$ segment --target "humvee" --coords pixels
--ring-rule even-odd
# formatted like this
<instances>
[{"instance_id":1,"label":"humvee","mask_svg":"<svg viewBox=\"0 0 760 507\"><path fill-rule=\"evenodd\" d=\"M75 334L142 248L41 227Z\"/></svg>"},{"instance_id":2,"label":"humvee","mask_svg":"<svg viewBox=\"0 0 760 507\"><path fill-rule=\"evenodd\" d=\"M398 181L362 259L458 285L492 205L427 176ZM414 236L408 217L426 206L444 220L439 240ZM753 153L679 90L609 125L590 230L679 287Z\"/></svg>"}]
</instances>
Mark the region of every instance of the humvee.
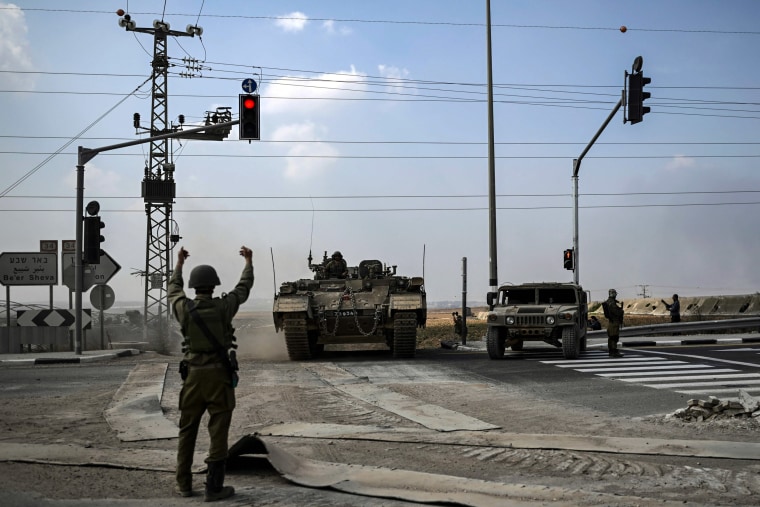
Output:
<instances>
[{"instance_id":1,"label":"humvee","mask_svg":"<svg viewBox=\"0 0 760 507\"><path fill-rule=\"evenodd\" d=\"M487 351L491 359L504 358L506 346L515 351L521 351L526 341L541 341L562 348L564 357L568 359L576 359L581 351L585 351L587 343L586 334L589 296L580 285L572 283L529 283L518 285L501 285L497 292L489 292L487 296L489 311L487 318Z\"/></svg>"}]
</instances>

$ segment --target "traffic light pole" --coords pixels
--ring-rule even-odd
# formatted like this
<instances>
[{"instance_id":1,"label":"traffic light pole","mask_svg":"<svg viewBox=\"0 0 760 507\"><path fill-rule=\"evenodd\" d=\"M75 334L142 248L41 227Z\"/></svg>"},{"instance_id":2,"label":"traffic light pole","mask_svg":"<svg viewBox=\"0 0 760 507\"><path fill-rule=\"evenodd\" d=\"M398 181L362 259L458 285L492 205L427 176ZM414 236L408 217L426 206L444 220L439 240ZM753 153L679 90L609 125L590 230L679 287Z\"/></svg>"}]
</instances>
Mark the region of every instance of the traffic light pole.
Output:
<instances>
[{"instance_id":1,"label":"traffic light pole","mask_svg":"<svg viewBox=\"0 0 760 507\"><path fill-rule=\"evenodd\" d=\"M574 260L573 264L574 270L574 280L575 284L579 284L579 244L578 191L578 176L582 160L618 111L625 102L625 91L623 91L622 96L600 128L578 158L573 160L573 189L574 211L574 229L573 236Z\"/></svg>"},{"instance_id":2,"label":"traffic light pole","mask_svg":"<svg viewBox=\"0 0 760 507\"><path fill-rule=\"evenodd\" d=\"M75 354L82 355L82 291L84 274L83 251L83 227L84 219L83 215L84 209L84 172L85 164L100 153L146 143L151 143L162 139L179 138L185 135L200 132L210 132L239 124L239 120L203 126L187 130L168 133L137 140L92 149L79 146L78 151L78 156L76 184L76 220L75 247L76 253L73 260L74 264L75 276L74 290L75 294Z\"/></svg>"}]
</instances>

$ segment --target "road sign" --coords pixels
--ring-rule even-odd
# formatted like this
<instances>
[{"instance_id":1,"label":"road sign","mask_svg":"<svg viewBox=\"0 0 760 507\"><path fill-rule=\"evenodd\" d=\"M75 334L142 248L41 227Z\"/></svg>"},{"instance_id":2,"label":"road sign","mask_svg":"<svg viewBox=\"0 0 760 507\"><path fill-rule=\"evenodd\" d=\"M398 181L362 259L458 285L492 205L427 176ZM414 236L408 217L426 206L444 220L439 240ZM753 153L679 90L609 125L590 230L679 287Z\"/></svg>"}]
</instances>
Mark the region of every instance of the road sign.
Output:
<instances>
[{"instance_id":1,"label":"road sign","mask_svg":"<svg viewBox=\"0 0 760 507\"><path fill-rule=\"evenodd\" d=\"M257 84L255 80L251 78L248 78L242 81L242 89L247 93L253 93L257 88Z\"/></svg>"},{"instance_id":2,"label":"road sign","mask_svg":"<svg viewBox=\"0 0 760 507\"><path fill-rule=\"evenodd\" d=\"M104 252L100 259L100 264L85 264L82 285L82 291L87 291L94 285L101 285L105 284L119 271L121 267L108 253ZM75 280L74 257L74 253L62 253L63 269L63 284L73 291L75 290Z\"/></svg>"},{"instance_id":3,"label":"road sign","mask_svg":"<svg viewBox=\"0 0 760 507\"><path fill-rule=\"evenodd\" d=\"M40 240L40 252L57 253L58 247L58 240Z\"/></svg>"},{"instance_id":4,"label":"road sign","mask_svg":"<svg viewBox=\"0 0 760 507\"><path fill-rule=\"evenodd\" d=\"M76 241L74 240L62 240L62 252L75 252L76 250Z\"/></svg>"},{"instance_id":5,"label":"road sign","mask_svg":"<svg viewBox=\"0 0 760 507\"><path fill-rule=\"evenodd\" d=\"M4 285L58 285L57 253L43 252L19 253L3 252L0 256L0 282Z\"/></svg>"},{"instance_id":6,"label":"road sign","mask_svg":"<svg viewBox=\"0 0 760 507\"><path fill-rule=\"evenodd\" d=\"M22 310L17 312L17 326L24 326L53 327L68 327L71 329L75 329L75 316L73 310ZM89 309L82 312L82 329L91 329L91 313Z\"/></svg>"},{"instance_id":7,"label":"road sign","mask_svg":"<svg viewBox=\"0 0 760 507\"><path fill-rule=\"evenodd\" d=\"M113 306L115 299L115 297L113 289L107 285L96 285L90 293L90 301L93 307L98 310L107 310Z\"/></svg>"}]
</instances>

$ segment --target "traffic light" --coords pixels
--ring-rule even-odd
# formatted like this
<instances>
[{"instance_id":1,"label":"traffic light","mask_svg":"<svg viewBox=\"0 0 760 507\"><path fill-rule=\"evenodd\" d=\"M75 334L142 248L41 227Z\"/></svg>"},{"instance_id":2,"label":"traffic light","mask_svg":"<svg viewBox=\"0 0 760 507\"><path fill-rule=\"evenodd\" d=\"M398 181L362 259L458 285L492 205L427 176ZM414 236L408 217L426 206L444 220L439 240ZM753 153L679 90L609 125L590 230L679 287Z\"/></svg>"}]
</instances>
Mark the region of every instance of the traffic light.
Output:
<instances>
[{"instance_id":1,"label":"traffic light","mask_svg":"<svg viewBox=\"0 0 760 507\"><path fill-rule=\"evenodd\" d=\"M101 234L101 229L105 227L99 216L88 216L84 218L83 260L87 264L100 264L100 256L105 254L101 248L101 243L106 240Z\"/></svg>"},{"instance_id":2,"label":"traffic light","mask_svg":"<svg viewBox=\"0 0 760 507\"><path fill-rule=\"evenodd\" d=\"M260 140L260 96L257 94L241 94L239 97L239 115L240 119L239 128L239 139L244 140Z\"/></svg>"},{"instance_id":3,"label":"traffic light","mask_svg":"<svg viewBox=\"0 0 760 507\"><path fill-rule=\"evenodd\" d=\"M628 75L629 92L627 105L628 111L628 120L633 124L643 121L643 116L650 112L650 108L643 105L644 100L650 98L652 94L643 91L645 85L651 83L651 78L645 77L641 71Z\"/></svg>"},{"instance_id":4,"label":"traffic light","mask_svg":"<svg viewBox=\"0 0 760 507\"><path fill-rule=\"evenodd\" d=\"M564 263L564 268L568 270L574 270L574 249L564 249L564 255L563 259Z\"/></svg>"}]
</instances>

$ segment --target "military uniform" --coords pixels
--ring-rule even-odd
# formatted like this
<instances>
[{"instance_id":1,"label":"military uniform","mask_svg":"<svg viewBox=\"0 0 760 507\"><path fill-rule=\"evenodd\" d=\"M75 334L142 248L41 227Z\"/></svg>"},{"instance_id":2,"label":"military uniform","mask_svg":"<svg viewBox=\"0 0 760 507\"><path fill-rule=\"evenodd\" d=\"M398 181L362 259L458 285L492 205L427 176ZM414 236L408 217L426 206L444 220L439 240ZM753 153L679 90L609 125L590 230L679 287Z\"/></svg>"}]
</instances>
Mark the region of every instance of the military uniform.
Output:
<instances>
[{"instance_id":1,"label":"military uniform","mask_svg":"<svg viewBox=\"0 0 760 507\"><path fill-rule=\"evenodd\" d=\"M208 429L210 438L208 456L205 461L209 466L209 475L207 485L207 496L210 482L222 476L217 487L221 488L224 476L224 465L228 451L228 434L235 402L235 395L230 373L206 336L192 318L183 287L182 269L179 265L174 271L169 283L168 296L173 312L182 330L184 358L188 365L188 373L181 390L179 399L180 419L176 477L179 491L185 496L192 494L192 478L191 471L196 440L201 419L205 412L209 413ZM227 350L234 345L234 329L231 321L241 305L248 299L254 280L252 264L246 263L239 281L231 292L220 297L214 297L210 294L197 294L193 302L203 322L219 343ZM190 287L193 287L192 273Z\"/></svg>"},{"instance_id":2,"label":"military uniform","mask_svg":"<svg viewBox=\"0 0 760 507\"><path fill-rule=\"evenodd\" d=\"M680 314L680 302L677 294L673 294L673 304L668 304L662 301L665 305L667 310L670 312L671 322L673 323L677 323L681 321Z\"/></svg>"},{"instance_id":3,"label":"military uniform","mask_svg":"<svg viewBox=\"0 0 760 507\"><path fill-rule=\"evenodd\" d=\"M325 274L327 278L345 278L348 270L347 266L347 262L342 258L341 252L335 252L325 266Z\"/></svg>"},{"instance_id":4,"label":"military uniform","mask_svg":"<svg viewBox=\"0 0 760 507\"><path fill-rule=\"evenodd\" d=\"M603 303L605 316L608 320L607 330L608 338L608 349L610 357L621 357L624 355L618 351L617 346L619 340L620 328L623 323L624 315L622 304L618 304L616 298L617 292L613 289L609 291L609 298Z\"/></svg>"}]
</instances>

